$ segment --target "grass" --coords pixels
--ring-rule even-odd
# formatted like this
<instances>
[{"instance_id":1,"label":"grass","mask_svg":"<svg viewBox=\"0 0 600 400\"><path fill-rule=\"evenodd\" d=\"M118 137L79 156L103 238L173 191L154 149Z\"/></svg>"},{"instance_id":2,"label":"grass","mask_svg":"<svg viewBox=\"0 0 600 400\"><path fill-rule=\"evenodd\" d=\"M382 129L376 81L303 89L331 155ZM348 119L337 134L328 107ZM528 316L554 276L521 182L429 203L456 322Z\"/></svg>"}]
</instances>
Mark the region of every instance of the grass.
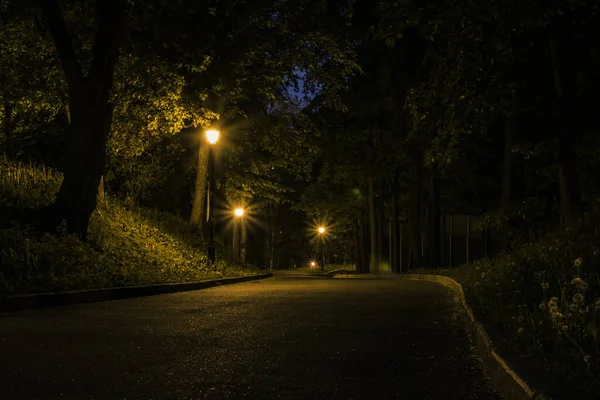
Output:
<instances>
[{"instance_id":1,"label":"grass","mask_svg":"<svg viewBox=\"0 0 600 400\"><path fill-rule=\"evenodd\" d=\"M542 370L546 370L580 392L582 399L597 399L600 388L600 213L591 213L574 228L552 232L540 241L526 245L514 253L438 272L456 279L462 283L469 303L485 324L490 326L500 340L499 347L529 359Z\"/></svg>"},{"instance_id":2,"label":"grass","mask_svg":"<svg viewBox=\"0 0 600 400\"><path fill-rule=\"evenodd\" d=\"M213 266L209 266L200 237L190 225L171 214L125 204L109 197L106 204L96 210L90 220L89 239L86 243L64 231L64 227L58 226L54 234L33 232L29 227L13 222L0 229L0 295L59 291L165 283L189 282L210 279L257 274L258 270L251 267L235 266L219 261ZM44 167L0 160L0 208L21 209L35 209L52 203L62 180L60 173Z\"/></svg>"}]
</instances>

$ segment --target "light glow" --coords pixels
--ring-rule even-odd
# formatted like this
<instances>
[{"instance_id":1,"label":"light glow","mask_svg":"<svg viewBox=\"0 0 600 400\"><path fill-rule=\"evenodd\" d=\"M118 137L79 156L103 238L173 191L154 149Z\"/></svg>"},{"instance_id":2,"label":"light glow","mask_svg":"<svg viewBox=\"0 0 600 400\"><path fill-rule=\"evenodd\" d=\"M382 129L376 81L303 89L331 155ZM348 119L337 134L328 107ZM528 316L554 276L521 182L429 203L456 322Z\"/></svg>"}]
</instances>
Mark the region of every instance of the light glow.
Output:
<instances>
[{"instance_id":1,"label":"light glow","mask_svg":"<svg viewBox=\"0 0 600 400\"><path fill-rule=\"evenodd\" d=\"M325 233L325 227L322 226L318 228L318 232L321 234Z\"/></svg>"},{"instance_id":2,"label":"light glow","mask_svg":"<svg viewBox=\"0 0 600 400\"><path fill-rule=\"evenodd\" d=\"M211 130L207 130L205 131L205 135L208 141L211 145L213 145L218 141L220 133L218 130L213 130L215 129Z\"/></svg>"},{"instance_id":3,"label":"light glow","mask_svg":"<svg viewBox=\"0 0 600 400\"><path fill-rule=\"evenodd\" d=\"M243 208L236 208L234 211L235 216L237 217L241 217L243 216L245 212Z\"/></svg>"}]
</instances>

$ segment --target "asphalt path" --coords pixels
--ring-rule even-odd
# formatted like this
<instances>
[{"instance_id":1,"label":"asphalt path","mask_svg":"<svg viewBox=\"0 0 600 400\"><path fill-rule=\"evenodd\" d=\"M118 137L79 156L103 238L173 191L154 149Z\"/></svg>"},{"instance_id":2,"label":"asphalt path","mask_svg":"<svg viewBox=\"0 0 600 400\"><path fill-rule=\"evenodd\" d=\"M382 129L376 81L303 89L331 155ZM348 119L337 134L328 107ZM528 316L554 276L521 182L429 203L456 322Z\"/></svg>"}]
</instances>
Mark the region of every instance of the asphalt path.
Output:
<instances>
[{"instance_id":1,"label":"asphalt path","mask_svg":"<svg viewBox=\"0 0 600 400\"><path fill-rule=\"evenodd\" d=\"M389 279L337 279L279 275L269 279L196 291L14 313L0 315L0 399L237 399L244 398L277 399L499 399L457 318L458 309L449 290L435 283Z\"/></svg>"}]
</instances>

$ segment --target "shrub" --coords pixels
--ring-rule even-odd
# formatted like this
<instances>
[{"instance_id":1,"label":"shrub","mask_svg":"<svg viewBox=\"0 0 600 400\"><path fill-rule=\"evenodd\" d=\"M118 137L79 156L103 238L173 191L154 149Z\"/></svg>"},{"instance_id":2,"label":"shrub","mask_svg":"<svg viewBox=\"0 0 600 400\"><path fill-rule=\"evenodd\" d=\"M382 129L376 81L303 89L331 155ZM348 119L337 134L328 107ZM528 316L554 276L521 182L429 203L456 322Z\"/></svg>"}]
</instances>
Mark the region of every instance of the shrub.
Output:
<instances>
[{"instance_id":1,"label":"shrub","mask_svg":"<svg viewBox=\"0 0 600 400\"><path fill-rule=\"evenodd\" d=\"M106 287L185 282L252 274L259 272L251 267L229 265L221 261L209 266L199 234L186 222L171 214L125 204L108 197L106 203L94 212L91 219L88 242L83 242L59 225L55 233L34 233L28 227L14 222L6 228L0 229L0 294L9 294L58 291ZM0 191L2 202L0 207L21 208L34 208L52 204L63 177L53 170L32 165L12 164L5 160L0 163Z\"/></svg>"},{"instance_id":2,"label":"shrub","mask_svg":"<svg viewBox=\"0 0 600 400\"><path fill-rule=\"evenodd\" d=\"M496 324L507 340L505 345L517 345L516 349L535 357L553 370L560 373L572 384L584 390L593 399L600 389L600 343L599 336L600 314L600 244L599 215L595 214L586 217L576 228L556 231L536 243L528 244L513 254L480 261L468 267L469 272L466 280L468 293L475 302L474 306L482 312L483 318Z\"/></svg>"}]
</instances>

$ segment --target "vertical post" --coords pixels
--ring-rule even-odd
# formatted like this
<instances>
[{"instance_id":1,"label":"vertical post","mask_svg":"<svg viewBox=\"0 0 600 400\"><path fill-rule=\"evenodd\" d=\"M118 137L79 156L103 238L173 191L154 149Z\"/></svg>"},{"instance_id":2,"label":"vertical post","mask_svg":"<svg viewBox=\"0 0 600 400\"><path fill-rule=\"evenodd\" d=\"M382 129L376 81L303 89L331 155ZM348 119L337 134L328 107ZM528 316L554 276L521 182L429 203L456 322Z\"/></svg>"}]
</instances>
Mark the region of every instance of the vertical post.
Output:
<instances>
[{"instance_id":1,"label":"vertical post","mask_svg":"<svg viewBox=\"0 0 600 400\"><path fill-rule=\"evenodd\" d=\"M214 203L216 187L215 172L214 173L215 168L214 163L215 163L214 150L212 146L210 146L209 151L209 186L208 209L208 218L207 225L209 237L208 244L208 259L210 264L213 265L216 260L214 236L215 232L214 215Z\"/></svg>"},{"instance_id":2,"label":"vertical post","mask_svg":"<svg viewBox=\"0 0 600 400\"><path fill-rule=\"evenodd\" d=\"M321 271L324 272L325 268L325 242L323 234L321 234L321 240L322 260Z\"/></svg>"},{"instance_id":3,"label":"vertical post","mask_svg":"<svg viewBox=\"0 0 600 400\"><path fill-rule=\"evenodd\" d=\"M246 263L247 235L246 224L245 219L241 219L241 238L240 261L244 266Z\"/></svg>"},{"instance_id":4,"label":"vertical post","mask_svg":"<svg viewBox=\"0 0 600 400\"><path fill-rule=\"evenodd\" d=\"M237 216L234 216L233 225L233 233L232 254L232 258L233 262L238 262L240 253L239 248L239 230L240 220L241 218Z\"/></svg>"}]
</instances>

